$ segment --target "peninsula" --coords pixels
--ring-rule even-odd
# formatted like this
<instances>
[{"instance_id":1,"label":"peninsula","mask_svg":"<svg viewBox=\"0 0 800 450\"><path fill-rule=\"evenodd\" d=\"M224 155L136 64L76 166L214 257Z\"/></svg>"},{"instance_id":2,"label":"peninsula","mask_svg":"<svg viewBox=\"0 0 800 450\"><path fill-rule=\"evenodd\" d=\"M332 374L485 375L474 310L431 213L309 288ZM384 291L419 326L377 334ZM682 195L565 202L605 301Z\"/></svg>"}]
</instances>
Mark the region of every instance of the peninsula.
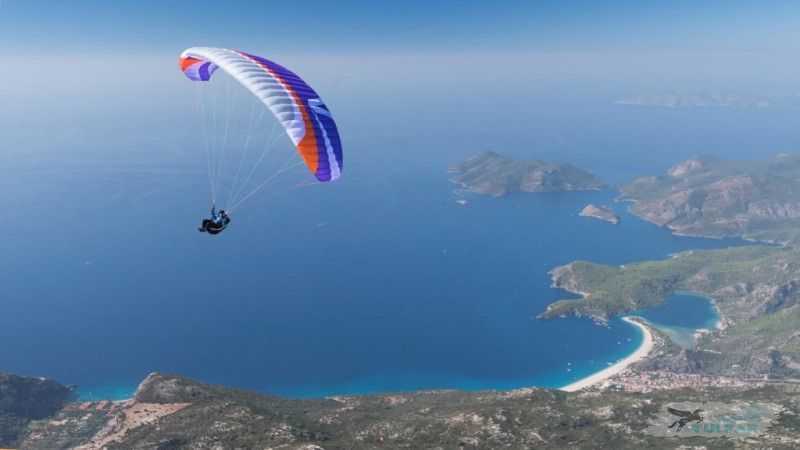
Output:
<instances>
[{"instance_id":1,"label":"peninsula","mask_svg":"<svg viewBox=\"0 0 800 450\"><path fill-rule=\"evenodd\" d=\"M563 163L548 163L537 160L516 160L501 156L491 151L487 151L449 168L448 172L454 174L452 181L473 192L497 196L501 196L514 192L544 192L578 190L595 190L612 187L596 176L569 164Z\"/></svg>"},{"instance_id":2,"label":"peninsula","mask_svg":"<svg viewBox=\"0 0 800 450\"><path fill-rule=\"evenodd\" d=\"M668 259L614 267L578 261L551 270L553 286L583 294L583 298L575 300L561 300L550 305L539 317L550 318L574 315L589 315L604 319L633 310L664 304L664 299L678 290L696 291L714 299L716 309L723 318L723 330L701 336L694 349L684 349L674 345L660 355L639 366L653 370L667 370L678 373L690 373L746 379L789 379L800 378L800 343L797 332L800 327L800 268L796 263L800 258L800 250L786 247L747 246L716 250L695 250L679 253Z\"/></svg>"},{"instance_id":3,"label":"peninsula","mask_svg":"<svg viewBox=\"0 0 800 450\"><path fill-rule=\"evenodd\" d=\"M665 176L642 178L621 187L621 195L618 200L634 201L631 211L644 219L669 228L678 234L695 236L716 237L736 236L751 240L776 242L787 244L800 243L800 154L782 154L773 158L759 161L728 161L705 155L696 157L675 166L669 170Z\"/></svg>"}]
</instances>

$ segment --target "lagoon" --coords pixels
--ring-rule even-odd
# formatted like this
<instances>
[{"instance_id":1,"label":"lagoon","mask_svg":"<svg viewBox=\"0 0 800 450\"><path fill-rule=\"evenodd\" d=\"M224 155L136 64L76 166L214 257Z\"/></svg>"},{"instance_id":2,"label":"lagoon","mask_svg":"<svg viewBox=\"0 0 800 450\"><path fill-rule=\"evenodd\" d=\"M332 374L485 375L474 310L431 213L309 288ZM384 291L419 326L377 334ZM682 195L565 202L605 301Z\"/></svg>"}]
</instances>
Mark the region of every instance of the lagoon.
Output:
<instances>
[{"instance_id":1,"label":"lagoon","mask_svg":"<svg viewBox=\"0 0 800 450\"><path fill-rule=\"evenodd\" d=\"M650 325L666 333L673 342L685 348L692 348L695 343L695 333L702 329L715 330L718 326L722 318L715 309L713 300L701 294L687 291L676 291L674 295L667 297L665 306L645 309L630 312L629 315L635 315L645 318Z\"/></svg>"}]
</instances>

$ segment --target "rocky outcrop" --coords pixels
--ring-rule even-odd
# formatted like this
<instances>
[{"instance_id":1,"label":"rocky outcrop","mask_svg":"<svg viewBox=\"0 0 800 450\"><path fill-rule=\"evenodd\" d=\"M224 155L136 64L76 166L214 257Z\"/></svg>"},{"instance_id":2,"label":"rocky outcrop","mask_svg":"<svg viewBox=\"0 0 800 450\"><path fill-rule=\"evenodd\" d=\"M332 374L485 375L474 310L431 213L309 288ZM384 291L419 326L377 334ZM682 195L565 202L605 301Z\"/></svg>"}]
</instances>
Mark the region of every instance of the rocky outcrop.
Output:
<instances>
[{"instance_id":1,"label":"rocky outcrop","mask_svg":"<svg viewBox=\"0 0 800 450\"><path fill-rule=\"evenodd\" d=\"M611 211L608 207L604 206L598 207L592 204L588 204L579 214L581 216L588 217L592 217L601 220L609 222L617 226L620 220L618 216Z\"/></svg>"}]
</instances>

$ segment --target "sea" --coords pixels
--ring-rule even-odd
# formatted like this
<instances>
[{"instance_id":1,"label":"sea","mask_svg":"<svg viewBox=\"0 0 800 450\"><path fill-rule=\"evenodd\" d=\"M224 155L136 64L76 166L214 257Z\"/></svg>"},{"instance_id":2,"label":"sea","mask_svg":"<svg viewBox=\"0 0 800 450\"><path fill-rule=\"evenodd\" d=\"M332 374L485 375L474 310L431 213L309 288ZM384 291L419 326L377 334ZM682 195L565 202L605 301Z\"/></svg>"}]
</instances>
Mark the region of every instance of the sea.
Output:
<instances>
[{"instance_id":1,"label":"sea","mask_svg":"<svg viewBox=\"0 0 800 450\"><path fill-rule=\"evenodd\" d=\"M689 291L677 291L672 295L666 298L664 306L633 311L626 315L636 315L644 318L652 326L666 333L673 342L685 348L692 348L695 344L696 333L702 330L712 331L717 329L723 319L716 310L712 299L701 294Z\"/></svg>"},{"instance_id":2,"label":"sea","mask_svg":"<svg viewBox=\"0 0 800 450\"><path fill-rule=\"evenodd\" d=\"M613 105L609 100L594 108L556 110L550 122L533 124L527 134L500 132L493 127L445 128L421 124L413 134L386 126L363 129L345 112L341 125L346 155L344 176L334 183L295 189L233 215L230 227L216 237L195 231L209 211L203 164L180 134L111 147L112 139L84 144L92 149L73 156L56 140L33 158L22 151L6 157L3 172L5 228L0 263L2 322L0 329L0 371L51 378L76 387L81 399L126 399L149 373L158 371L281 396L302 397L434 389L509 389L530 386L560 387L598 371L633 352L642 342L638 330L615 317L602 327L589 318L535 319L552 302L577 296L551 287L549 270L577 259L612 265L665 258L682 250L720 248L748 244L737 239L709 239L677 236L628 212L630 204L615 202L619 190L511 194L501 198L456 192L446 168L486 149L512 156L571 162L616 184L663 173L672 165L701 152L734 158L752 158L779 153L756 145L782 124L788 127L797 117L773 111L715 110L671 110ZM589 203L611 207L622 219L618 225L577 215ZM799 144L787 132L770 143L786 151ZM696 322L712 320L711 309ZM713 130L697 127L703 119ZM80 138L70 148L82 148Z\"/></svg>"}]
</instances>

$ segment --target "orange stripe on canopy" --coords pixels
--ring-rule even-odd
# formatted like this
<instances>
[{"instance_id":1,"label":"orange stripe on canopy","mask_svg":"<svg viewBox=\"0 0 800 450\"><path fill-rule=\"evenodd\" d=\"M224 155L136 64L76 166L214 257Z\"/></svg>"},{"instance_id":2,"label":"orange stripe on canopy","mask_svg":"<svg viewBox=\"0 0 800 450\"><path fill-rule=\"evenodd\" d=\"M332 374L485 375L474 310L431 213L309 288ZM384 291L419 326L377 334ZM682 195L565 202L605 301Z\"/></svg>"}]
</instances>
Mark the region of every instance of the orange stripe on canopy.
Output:
<instances>
[{"instance_id":1,"label":"orange stripe on canopy","mask_svg":"<svg viewBox=\"0 0 800 450\"><path fill-rule=\"evenodd\" d=\"M181 69L185 71L186 69L197 62L202 61L199 59L194 58L190 57L186 57L188 58L179 58L179 62Z\"/></svg>"}]
</instances>

